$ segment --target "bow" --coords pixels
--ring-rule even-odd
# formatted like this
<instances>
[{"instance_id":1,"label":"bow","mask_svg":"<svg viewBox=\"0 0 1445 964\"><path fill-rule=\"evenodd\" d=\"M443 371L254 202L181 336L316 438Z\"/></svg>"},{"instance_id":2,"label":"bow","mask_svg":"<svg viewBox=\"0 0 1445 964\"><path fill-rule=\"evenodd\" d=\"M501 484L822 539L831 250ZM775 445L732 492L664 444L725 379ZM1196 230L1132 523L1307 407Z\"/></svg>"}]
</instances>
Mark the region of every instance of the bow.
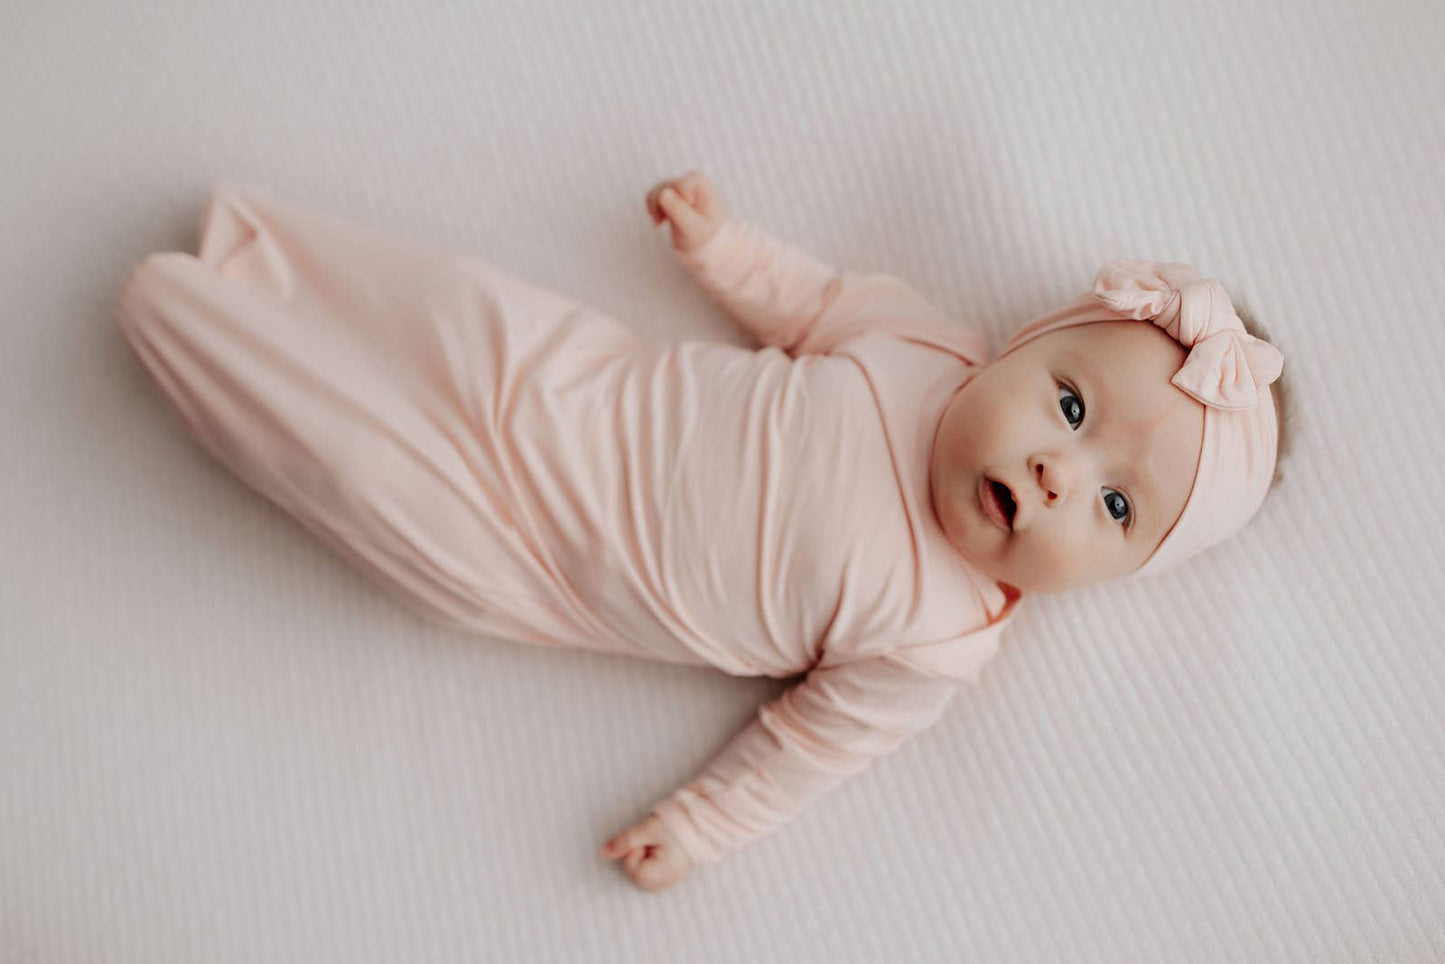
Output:
<instances>
[{"instance_id":1,"label":"bow","mask_svg":"<svg viewBox=\"0 0 1445 964\"><path fill-rule=\"evenodd\" d=\"M1252 410L1259 404L1259 392L1282 374L1283 355L1277 348L1245 331L1223 286L1214 279L1202 279L1191 264L1117 260L1108 262L1096 275L1092 294L1098 302L1125 318L1151 321L1189 350L1188 357L1171 381L1176 386L1207 406L1229 411Z\"/></svg>"}]
</instances>

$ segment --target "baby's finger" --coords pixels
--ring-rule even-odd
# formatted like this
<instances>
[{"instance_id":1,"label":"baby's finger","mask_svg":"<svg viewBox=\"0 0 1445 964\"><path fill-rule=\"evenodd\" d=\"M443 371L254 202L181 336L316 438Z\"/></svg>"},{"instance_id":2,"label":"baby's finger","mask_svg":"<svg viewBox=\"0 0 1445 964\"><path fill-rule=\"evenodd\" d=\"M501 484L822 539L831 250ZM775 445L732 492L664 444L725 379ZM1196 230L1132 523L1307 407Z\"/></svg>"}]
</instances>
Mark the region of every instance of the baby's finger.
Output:
<instances>
[{"instance_id":1,"label":"baby's finger","mask_svg":"<svg viewBox=\"0 0 1445 964\"><path fill-rule=\"evenodd\" d=\"M609 840L605 846L610 850L610 855L614 857L619 856L635 848L641 848L648 842L639 825L634 825L619 833Z\"/></svg>"},{"instance_id":2,"label":"baby's finger","mask_svg":"<svg viewBox=\"0 0 1445 964\"><path fill-rule=\"evenodd\" d=\"M723 214L723 206L717 191L710 179L702 172L693 170L678 181L678 189L698 212L705 217L715 217Z\"/></svg>"},{"instance_id":3,"label":"baby's finger","mask_svg":"<svg viewBox=\"0 0 1445 964\"><path fill-rule=\"evenodd\" d=\"M669 179L657 183L648 193L649 206L659 219L663 218L665 214L660 199L663 193L670 189L682 196L682 183L680 179Z\"/></svg>"},{"instance_id":4,"label":"baby's finger","mask_svg":"<svg viewBox=\"0 0 1445 964\"><path fill-rule=\"evenodd\" d=\"M675 186L681 195L689 201L693 206L697 206L702 199L708 192L709 183L704 175L700 171L692 170L676 181Z\"/></svg>"},{"instance_id":5,"label":"baby's finger","mask_svg":"<svg viewBox=\"0 0 1445 964\"><path fill-rule=\"evenodd\" d=\"M669 187L660 193L659 201L668 216L678 226L685 230L701 228L703 220L694 207L673 188Z\"/></svg>"},{"instance_id":6,"label":"baby's finger","mask_svg":"<svg viewBox=\"0 0 1445 964\"><path fill-rule=\"evenodd\" d=\"M634 877L634 882L644 890L653 891L663 889L670 883L668 870L656 859L643 865Z\"/></svg>"},{"instance_id":7,"label":"baby's finger","mask_svg":"<svg viewBox=\"0 0 1445 964\"><path fill-rule=\"evenodd\" d=\"M660 208L670 213L675 208L692 206L674 184L665 185L658 195L657 201Z\"/></svg>"},{"instance_id":8,"label":"baby's finger","mask_svg":"<svg viewBox=\"0 0 1445 964\"><path fill-rule=\"evenodd\" d=\"M647 210L654 223L660 223L665 216L657 198L662 190L668 186L668 182L662 182L652 188L648 193L645 200Z\"/></svg>"}]
</instances>

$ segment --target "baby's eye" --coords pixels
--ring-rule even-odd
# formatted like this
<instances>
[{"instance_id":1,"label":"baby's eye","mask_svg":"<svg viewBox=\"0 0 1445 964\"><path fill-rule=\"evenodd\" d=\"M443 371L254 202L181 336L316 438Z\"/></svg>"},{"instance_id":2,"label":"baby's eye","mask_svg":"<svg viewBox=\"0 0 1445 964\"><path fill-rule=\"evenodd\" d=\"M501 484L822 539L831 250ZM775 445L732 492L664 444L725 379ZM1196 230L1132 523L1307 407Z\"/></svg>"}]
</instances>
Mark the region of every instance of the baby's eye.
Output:
<instances>
[{"instance_id":1,"label":"baby's eye","mask_svg":"<svg viewBox=\"0 0 1445 964\"><path fill-rule=\"evenodd\" d=\"M1110 515L1114 520L1122 523L1127 522L1130 516L1130 508L1127 499L1120 493L1114 490L1106 488L1104 500Z\"/></svg>"},{"instance_id":2,"label":"baby's eye","mask_svg":"<svg viewBox=\"0 0 1445 964\"><path fill-rule=\"evenodd\" d=\"M1083 419L1084 411L1082 399L1063 383L1058 383L1060 408L1064 411L1065 417L1071 426L1076 429ZM1076 409L1077 422L1070 416Z\"/></svg>"}]
</instances>

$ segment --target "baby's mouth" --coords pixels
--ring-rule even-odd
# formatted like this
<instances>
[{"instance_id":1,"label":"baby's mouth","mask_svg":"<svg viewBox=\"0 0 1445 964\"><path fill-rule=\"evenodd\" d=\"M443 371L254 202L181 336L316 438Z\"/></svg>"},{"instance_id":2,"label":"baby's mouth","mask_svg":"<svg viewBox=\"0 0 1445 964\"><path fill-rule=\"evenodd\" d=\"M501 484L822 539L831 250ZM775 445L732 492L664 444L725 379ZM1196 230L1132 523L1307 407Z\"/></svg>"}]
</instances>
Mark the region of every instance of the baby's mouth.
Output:
<instances>
[{"instance_id":1,"label":"baby's mouth","mask_svg":"<svg viewBox=\"0 0 1445 964\"><path fill-rule=\"evenodd\" d=\"M1017 502L1012 492L1007 485L984 475L980 487L980 499L986 515L998 525L1006 531L1012 532L1017 509Z\"/></svg>"}]
</instances>

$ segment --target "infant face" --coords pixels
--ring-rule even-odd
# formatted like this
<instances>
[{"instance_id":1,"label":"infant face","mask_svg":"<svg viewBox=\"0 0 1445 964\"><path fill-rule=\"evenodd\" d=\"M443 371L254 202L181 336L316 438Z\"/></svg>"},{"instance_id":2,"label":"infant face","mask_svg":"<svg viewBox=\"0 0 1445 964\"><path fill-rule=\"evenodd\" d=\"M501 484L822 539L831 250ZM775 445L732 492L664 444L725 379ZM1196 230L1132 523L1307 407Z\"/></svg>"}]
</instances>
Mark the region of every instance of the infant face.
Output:
<instances>
[{"instance_id":1,"label":"infant face","mask_svg":"<svg viewBox=\"0 0 1445 964\"><path fill-rule=\"evenodd\" d=\"M1025 591L1056 592L1128 574L1145 562L1180 517L1191 491L1203 435L1204 407L1169 382L1188 354L1184 347L1153 324L1123 320L1072 326L1038 337L985 367L955 393L945 409L932 444L929 473L934 512L950 544L990 577Z\"/></svg>"}]
</instances>

